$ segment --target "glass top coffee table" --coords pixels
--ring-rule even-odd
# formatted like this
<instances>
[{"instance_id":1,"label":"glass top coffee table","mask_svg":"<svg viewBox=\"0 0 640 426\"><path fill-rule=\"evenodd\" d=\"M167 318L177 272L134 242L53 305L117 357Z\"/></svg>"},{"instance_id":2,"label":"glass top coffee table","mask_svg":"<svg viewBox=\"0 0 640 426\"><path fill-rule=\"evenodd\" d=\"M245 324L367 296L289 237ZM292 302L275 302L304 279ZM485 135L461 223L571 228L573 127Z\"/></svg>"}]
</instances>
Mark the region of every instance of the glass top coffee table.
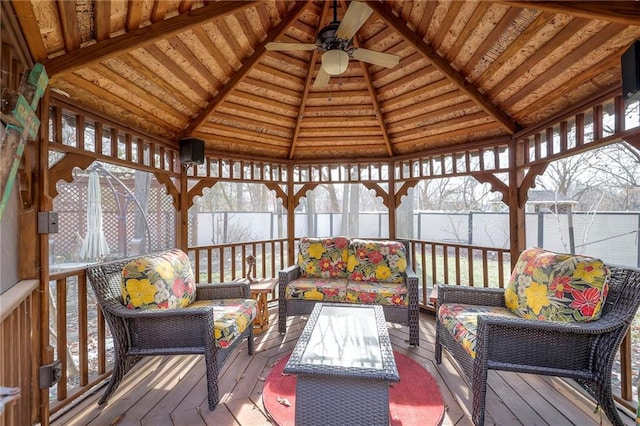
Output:
<instances>
[{"instance_id":1,"label":"glass top coffee table","mask_svg":"<svg viewBox=\"0 0 640 426\"><path fill-rule=\"evenodd\" d=\"M360 425L389 424L389 410L388 387L390 382L398 382L399 378L382 308L378 305L339 304L317 303L304 329L284 370L285 374L297 374L296 403L296 424L313 425L340 424Z\"/></svg>"}]
</instances>

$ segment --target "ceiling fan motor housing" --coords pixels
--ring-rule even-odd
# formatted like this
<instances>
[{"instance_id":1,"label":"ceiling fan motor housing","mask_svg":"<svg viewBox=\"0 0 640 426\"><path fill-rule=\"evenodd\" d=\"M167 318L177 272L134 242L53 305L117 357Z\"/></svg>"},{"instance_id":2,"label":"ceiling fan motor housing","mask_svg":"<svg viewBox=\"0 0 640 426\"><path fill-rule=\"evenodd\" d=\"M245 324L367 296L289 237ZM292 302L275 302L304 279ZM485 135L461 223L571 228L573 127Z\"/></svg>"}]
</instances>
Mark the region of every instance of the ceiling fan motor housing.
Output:
<instances>
[{"instance_id":1,"label":"ceiling fan motor housing","mask_svg":"<svg viewBox=\"0 0 640 426\"><path fill-rule=\"evenodd\" d=\"M324 50L327 51L335 49L339 49L348 52L351 46L351 40L344 40L340 39L335 36L337 30L340 24L340 21L334 21L329 24L321 29L318 34L316 44Z\"/></svg>"}]
</instances>

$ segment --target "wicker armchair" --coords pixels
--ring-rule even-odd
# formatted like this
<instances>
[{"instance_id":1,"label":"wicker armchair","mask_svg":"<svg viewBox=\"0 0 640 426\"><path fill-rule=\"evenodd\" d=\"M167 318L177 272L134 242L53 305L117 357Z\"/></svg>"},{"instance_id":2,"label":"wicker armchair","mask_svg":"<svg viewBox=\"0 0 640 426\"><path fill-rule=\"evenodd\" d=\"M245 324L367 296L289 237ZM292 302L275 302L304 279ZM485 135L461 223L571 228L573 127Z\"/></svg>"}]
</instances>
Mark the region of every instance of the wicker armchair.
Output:
<instances>
[{"instance_id":1,"label":"wicker armchair","mask_svg":"<svg viewBox=\"0 0 640 426\"><path fill-rule=\"evenodd\" d=\"M573 379L585 389L603 409L610 421L618 426L623 424L615 405L611 385L612 365L622 340L628 330L640 303L640 270L636 269L610 266L611 273L609 292L602 310L602 318L589 322L558 322L496 316L479 315L477 320L476 353L475 359L461 346L438 318L436 334L436 362L440 365L443 346L447 349L462 369L472 389L472 420L477 425L484 425L487 376L490 369L564 377ZM500 307L505 307L504 289L474 288L443 284L438 291L438 307L451 303Z\"/></svg>"},{"instance_id":2,"label":"wicker armchair","mask_svg":"<svg viewBox=\"0 0 640 426\"><path fill-rule=\"evenodd\" d=\"M131 260L119 260L112 262L92 266L87 269L87 274L102 311L111 330L115 350L112 376L99 404L104 404L115 391L124 376L142 356L196 354L203 354L206 365L209 409L214 410L219 400L218 383L218 374L231 352L246 338L248 339L248 351L250 355L254 353L253 328L250 321L241 335L226 347L219 347L214 338L214 311L219 309L208 302L223 299L250 299L249 284L198 284L196 288L195 305L180 308L143 310L131 309L124 305L121 285L123 269ZM247 303L254 303L251 298Z\"/></svg>"}]
</instances>

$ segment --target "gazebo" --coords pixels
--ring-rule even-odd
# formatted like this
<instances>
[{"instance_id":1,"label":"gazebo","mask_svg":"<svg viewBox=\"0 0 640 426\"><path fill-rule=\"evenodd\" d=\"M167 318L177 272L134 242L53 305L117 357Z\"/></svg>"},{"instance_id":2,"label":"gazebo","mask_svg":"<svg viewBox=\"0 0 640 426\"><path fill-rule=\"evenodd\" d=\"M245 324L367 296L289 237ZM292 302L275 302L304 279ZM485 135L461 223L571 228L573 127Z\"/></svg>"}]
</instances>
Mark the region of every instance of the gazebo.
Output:
<instances>
[{"instance_id":1,"label":"gazebo","mask_svg":"<svg viewBox=\"0 0 640 426\"><path fill-rule=\"evenodd\" d=\"M636 2L404 1L320 1L53 1L2 1L2 100L6 93L20 93L22 74L42 64L50 82L35 110L40 129L7 158L3 137L2 168L18 158L14 185L7 184L10 197L0 225L2 310L0 385L21 388L21 397L0 416L6 422L46 424L109 375L105 321L97 314L98 348L88 349L90 302L79 304L77 330L68 331L66 293L71 279L79 300L88 301L86 277L82 269L52 274L48 267L51 213L59 182L72 180L74 168L86 170L96 161L152 173L170 196L175 215L175 245L191 255L199 275L230 280L244 276L245 265L213 264L214 254L228 251L237 257L263 252L256 269L273 274L295 261L295 210L308 191L322 184L347 183L362 185L375 192L388 210L388 238L409 238L414 261L420 264L422 315L432 315L427 277L437 275L437 265L426 260L442 252L457 272L450 275L445 265L444 278L455 283L466 266L469 285L488 286L487 258L497 259L497 275L502 284L518 254L526 248L525 213L528 191L551 162L622 141L640 150L639 87L622 78L623 68L639 78L640 63L621 60L640 56L640 8ZM508 209L509 248L482 247L417 240L398 232L403 197L422 180L469 175L492 186ZM285 238L259 242L195 247L189 243L189 209L198 195L218 182L252 182L264 185L280 199L287 216ZM631 336L622 345L620 403L630 409L634 402L631 363ZM68 361L59 348L79 346L78 383L68 383ZM41 376L56 371L57 359L62 362L55 398L38 384ZM98 353L98 370L90 373L87 363L91 350ZM3 103L3 135L8 134L11 111ZM479 262L481 272L474 275L472 262ZM331 22L349 22L342 29ZM189 154L180 144L189 140Z\"/></svg>"}]
</instances>

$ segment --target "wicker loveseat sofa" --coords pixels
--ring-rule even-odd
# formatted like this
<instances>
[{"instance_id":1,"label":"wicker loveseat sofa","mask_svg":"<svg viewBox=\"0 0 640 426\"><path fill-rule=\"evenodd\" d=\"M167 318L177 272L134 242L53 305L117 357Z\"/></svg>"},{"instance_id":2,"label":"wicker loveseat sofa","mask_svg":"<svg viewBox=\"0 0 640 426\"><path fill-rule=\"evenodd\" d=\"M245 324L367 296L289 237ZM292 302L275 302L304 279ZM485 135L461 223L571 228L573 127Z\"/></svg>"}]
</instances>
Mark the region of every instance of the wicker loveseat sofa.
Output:
<instances>
[{"instance_id":1,"label":"wicker loveseat sofa","mask_svg":"<svg viewBox=\"0 0 640 426\"><path fill-rule=\"evenodd\" d=\"M288 316L311 314L316 302L374 303L382 305L386 320L409 326L409 345L419 346L418 305L418 280L410 265L409 248L407 242L352 239L344 237L329 237L327 238L301 238L298 243L298 262L279 272L279 333L286 333L286 320Z\"/></svg>"},{"instance_id":2,"label":"wicker loveseat sofa","mask_svg":"<svg viewBox=\"0 0 640 426\"><path fill-rule=\"evenodd\" d=\"M209 409L214 410L219 400L218 384L218 373L232 351L244 340L248 339L248 353L253 355L254 349L252 320L256 317L256 301L250 298L249 284L236 283L228 284L195 284L189 257L182 250L175 249L130 260L121 260L92 266L87 269L87 274L102 311L111 330L115 349L113 370L109 383L98 404L104 404L117 388L123 377L141 357L159 355L203 354L206 367Z\"/></svg>"},{"instance_id":3,"label":"wicker loveseat sofa","mask_svg":"<svg viewBox=\"0 0 640 426\"><path fill-rule=\"evenodd\" d=\"M472 420L477 425L484 425L486 390L488 370L500 370L572 378L593 397L613 424L623 425L615 405L611 386L612 368L616 354L640 304L640 270L607 265L595 258L555 253L532 247L521 254L514 268L509 284L505 289L442 285L438 291L438 314L436 328L436 361L440 365L443 346L447 349L461 367L472 390Z\"/></svg>"}]
</instances>

